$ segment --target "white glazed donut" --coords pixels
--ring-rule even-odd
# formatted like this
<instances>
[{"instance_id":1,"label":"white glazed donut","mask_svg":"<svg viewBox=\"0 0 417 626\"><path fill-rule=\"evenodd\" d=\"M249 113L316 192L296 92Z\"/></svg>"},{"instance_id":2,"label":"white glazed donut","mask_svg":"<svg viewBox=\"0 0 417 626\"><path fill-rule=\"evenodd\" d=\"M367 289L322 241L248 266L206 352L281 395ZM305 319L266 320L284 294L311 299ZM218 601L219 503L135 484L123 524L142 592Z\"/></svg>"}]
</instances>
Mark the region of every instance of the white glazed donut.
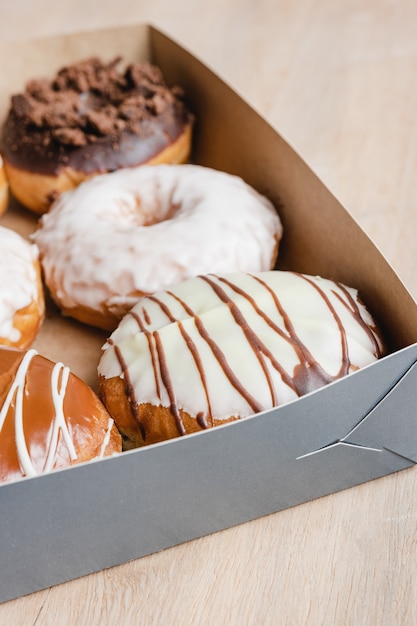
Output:
<instances>
[{"instance_id":1,"label":"white glazed donut","mask_svg":"<svg viewBox=\"0 0 417 626\"><path fill-rule=\"evenodd\" d=\"M193 278L169 290L141 299L125 317L106 343L98 368L101 398L131 447L153 443L238 419L286 403L375 361L384 351L372 317L358 298L357 291L326 279L281 271L251 274L209 275Z\"/></svg>"},{"instance_id":2,"label":"white glazed donut","mask_svg":"<svg viewBox=\"0 0 417 626\"><path fill-rule=\"evenodd\" d=\"M155 165L123 170L97 177L62 195L53 206L50 212L42 217L40 229L33 236L39 248L46 283L55 301L64 313L84 322L108 329L114 329L118 322L140 297L168 287L196 275L210 272L261 271L274 267L282 231L281 222L272 204L238 177L196 165Z\"/></svg>"},{"instance_id":3,"label":"white glazed donut","mask_svg":"<svg viewBox=\"0 0 417 626\"><path fill-rule=\"evenodd\" d=\"M17 233L5 227L0 227L0 344L22 348L28 347L35 337L43 321L45 308L37 246L30 243Z\"/></svg>"}]
</instances>

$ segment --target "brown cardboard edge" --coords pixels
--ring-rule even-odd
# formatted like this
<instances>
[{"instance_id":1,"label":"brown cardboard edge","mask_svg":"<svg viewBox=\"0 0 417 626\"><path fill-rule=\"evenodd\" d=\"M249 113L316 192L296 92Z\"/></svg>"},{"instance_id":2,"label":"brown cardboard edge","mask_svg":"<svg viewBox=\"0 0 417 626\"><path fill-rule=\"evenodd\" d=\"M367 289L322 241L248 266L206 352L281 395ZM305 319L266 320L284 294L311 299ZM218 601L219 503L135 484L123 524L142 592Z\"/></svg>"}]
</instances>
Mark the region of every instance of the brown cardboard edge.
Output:
<instances>
[{"instance_id":1,"label":"brown cardboard edge","mask_svg":"<svg viewBox=\"0 0 417 626\"><path fill-rule=\"evenodd\" d=\"M417 305L412 296L383 255L354 219L283 137L236 92L195 56L159 30L150 27L151 44L154 62L158 63L173 82L181 82L190 97L190 104L197 111L196 144L211 147L203 153L197 147L194 156L199 163L241 176L250 184L269 197L278 209L284 225L284 235L277 268L322 275L356 287L377 320L391 349L398 349L417 342ZM211 121L203 125L198 124L199 114L197 101L211 104L203 115ZM225 132L232 134L232 138L222 150L217 149ZM336 239L333 234L335 228L344 235ZM244 122L248 116L252 119L249 128ZM204 85L198 78L205 73ZM199 94L195 93L195 84L199 84ZM282 190L279 194L273 192L277 186ZM338 258L337 269L333 261Z\"/></svg>"}]
</instances>

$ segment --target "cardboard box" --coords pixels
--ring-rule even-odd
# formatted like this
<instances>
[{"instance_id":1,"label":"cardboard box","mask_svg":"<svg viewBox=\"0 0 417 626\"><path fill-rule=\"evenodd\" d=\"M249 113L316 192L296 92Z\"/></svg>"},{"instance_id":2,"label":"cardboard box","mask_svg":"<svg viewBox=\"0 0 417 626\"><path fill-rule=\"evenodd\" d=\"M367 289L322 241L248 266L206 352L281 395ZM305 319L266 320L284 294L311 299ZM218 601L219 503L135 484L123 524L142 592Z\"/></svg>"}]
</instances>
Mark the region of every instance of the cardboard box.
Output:
<instances>
[{"instance_id":1,"label":"cardboard box","mask_svg":"<svg viewBox=\"0 0 417 626\"><path fill-rule=\"evenodd\" d=\"M417 460L416 400L417 366L417 306L396 275L365 234L286 142L235 93L194 57L150 26L136 26L11 45L2 50L8 61L0 77L0 115L3 119L11 93L19 91L28 77L51 75L60 65L95 54L108 58L121 53L128 60L148 58L160 65L169 83L183 84L197 119L193 157L198 163L240 175L275 203L284 222L285 234L278 267L326 276L356 287L382 327L390 347L390 355L371 366L289 404L242 421L89 464L0 487L0 601L4 601L196 538L414 465ZM96 365L105 334L60 317L52 308L34 347L54 360L62 360L90 384L96 387ZM0 222L25 234L34 230L34 219L14 203Z\"/></svg>"}]
</instances>

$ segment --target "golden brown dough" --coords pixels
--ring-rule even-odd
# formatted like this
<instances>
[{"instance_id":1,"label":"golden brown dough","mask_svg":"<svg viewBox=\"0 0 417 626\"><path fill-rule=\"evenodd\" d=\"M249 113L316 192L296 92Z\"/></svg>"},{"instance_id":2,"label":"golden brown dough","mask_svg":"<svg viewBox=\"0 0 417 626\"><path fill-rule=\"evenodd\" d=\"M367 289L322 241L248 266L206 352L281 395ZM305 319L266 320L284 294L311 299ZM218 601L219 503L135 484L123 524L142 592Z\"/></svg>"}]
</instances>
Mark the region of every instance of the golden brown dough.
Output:
<instances>
[{"instance_id":1,"label":"golden brown dough","mask_svg":"<svg viewBox=\"0 0 417 626\"><path fill-rule=\"evenodd\" d=\"M58 198L63 192L73 189L83 182L102 172L88 173L81 172L69 167L64 167L56 176L31 172L13 165L4 158L4 165L12 193L20 203L39 215L48 211L52 202ZM146 162L147 165L168 164L182 164L187 162L190 154L192 133L191 126L187 126L177 140L163 150L157 155ZM5 203L8 196L7 187L4 191ZM0 206L1 204L1 188L0 190Z\"/></svg>"}]
</instances>

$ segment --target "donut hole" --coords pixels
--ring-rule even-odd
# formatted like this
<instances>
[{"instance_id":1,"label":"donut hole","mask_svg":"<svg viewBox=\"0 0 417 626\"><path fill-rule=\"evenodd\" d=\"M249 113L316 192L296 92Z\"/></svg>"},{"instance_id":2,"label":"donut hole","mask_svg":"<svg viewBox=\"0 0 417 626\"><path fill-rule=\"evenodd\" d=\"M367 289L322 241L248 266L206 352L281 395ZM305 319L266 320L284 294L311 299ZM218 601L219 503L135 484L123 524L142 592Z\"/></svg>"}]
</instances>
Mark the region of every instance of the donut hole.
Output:
<instances>
[{"instance_id":1,"label":"donut hole","mask_svg":"<svg viewBox=\"0 0 417 626\"><path fill-rule=\"evenodd\" d=\"M144 200L143 196L135 194L129 196L114 198L115 212L111 218L118 221L122 220L124 224L133 227L149 227L175 218L182 207L181 202L175 202L170 199L159 197L155 195L152 201Z\"/></svg>"}]
</instances>

